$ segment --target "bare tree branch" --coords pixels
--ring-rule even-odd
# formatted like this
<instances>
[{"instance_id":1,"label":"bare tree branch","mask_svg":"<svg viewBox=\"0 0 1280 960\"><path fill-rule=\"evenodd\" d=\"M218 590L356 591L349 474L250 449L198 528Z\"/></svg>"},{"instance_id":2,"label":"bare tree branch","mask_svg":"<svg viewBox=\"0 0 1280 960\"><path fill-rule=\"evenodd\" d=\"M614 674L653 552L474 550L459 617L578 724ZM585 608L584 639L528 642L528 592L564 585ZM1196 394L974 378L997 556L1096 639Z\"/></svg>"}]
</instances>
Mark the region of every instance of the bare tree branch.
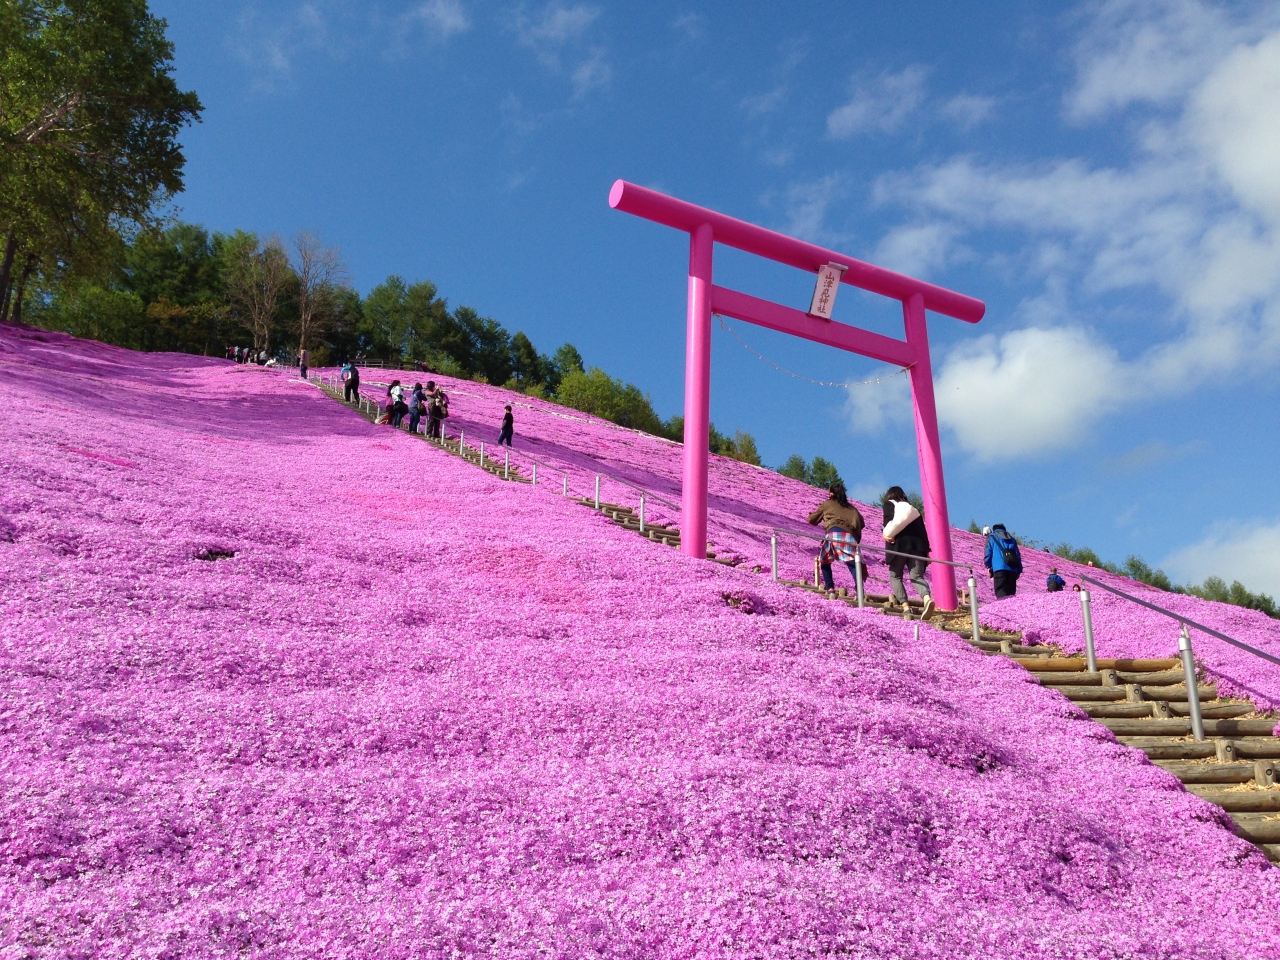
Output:
<instances>
[{"instance_id":1,"label":"bare tree branch","mask_svg":"<svg viewBox=\"0 0 1280 960\"><path fill-rule=\"evenodd\" d=\"M336 302L338 291L349 282L349 277L337 247L325 247L315 233L304 231L296 236L293 243L295 255L294 271L299 281L299 320L298 324L299 350L308 349L311 340L318 332L326 316Z\"/></svg>"}]
</instances>

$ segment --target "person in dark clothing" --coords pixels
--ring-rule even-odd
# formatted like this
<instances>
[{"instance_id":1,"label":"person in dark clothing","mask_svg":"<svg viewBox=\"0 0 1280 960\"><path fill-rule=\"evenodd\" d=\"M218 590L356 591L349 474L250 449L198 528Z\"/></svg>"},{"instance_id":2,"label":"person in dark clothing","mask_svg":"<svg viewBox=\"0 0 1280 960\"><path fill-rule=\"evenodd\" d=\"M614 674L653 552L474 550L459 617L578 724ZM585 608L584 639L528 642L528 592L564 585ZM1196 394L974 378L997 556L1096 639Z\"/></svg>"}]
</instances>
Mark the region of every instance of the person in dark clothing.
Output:
<instances>
[{"instance_id":1,"label":"person in dark clothing","mask_svg":"<svg viewBox=\"0 0 1280 960\"><path fill-rule=\"evenodd\" d=\"M859 511L850 504L843 482L837 479L829 488L829 497L809 515L808 522L812 525L822 524L824 531L820 557L820 568L823 581L827 590L835 590L831 565L838 560L846 564L856 585L858 577L856 563L858 558L856 548L860 541L865 522Z\"/></svg>"},{"instance_id":2,"label":"person in dark clothing","mask_svg":"<svg viewBox=\"0 0 1280 960\"><path fill-rule=\"evenodd\" d=\"M309 366L309 350L303 348L299 354L299 371L301 379L307 379Z\"/></svg>"},{"instance_id":3,"label":"person in dark clothing","mask_svg":"<svg viewBox=\"0 0 1280 960\"><path fill-rule=\"evenodd\" d=\"M360 400L359 392L360 380L358 368L353 362L347 361L341 371L341 376L344 386L344 400L349 403L354 402L358 404Z\"/></svg>"},{"instance_id":4,"label":"person in dark clothing","mask_svg":"<svg viewBox=\"0 0 1280 960\"><path fill-rule=\"evenodd\" d=\"M427 402L427 415L428 419L427 434L429 438L439 439L441 435L441 411L437 396L443 391L438 391L434 381L427 381L425 395Z\"/></svg>"},{"instance_id":5,"label":"person in dark clothing","mask_svg":"<svg viewBox=\"0 0 1280 960\"><path fill-rule=\"evenodd\" d=\"M426 399L421 383L415 383L408 403L409 421L409 432L417 435L420 421L426 405Z\"/></svg>"},{"instance_id":6,"label":"person in dark clothing","mask_svg":"<svg viewBox=\"0 0 1280 960\"><path fill-rule=\"evenodd\" d=\"M890 608L907 606L907 598L903 577L904 570L910 567L910 579L924 603L921 619L932 617L935 607L930 588L924 577L927 561L922 559L930 554L930 544L923 518L920 513L910 502L901 487L893 486L882 497L883 521L883 534L886 545L892 595ZM912 555L899 557L898 553Z\"/></svg>"},{"instance_id":7,"label":"person in dark clothing","mask_svg":"<svg viewBox=\"0 0 1280 960\"><path fill-rule=\"evenodd\" d=\"M513 414L511 405L506 405L498 441L498 445L502 445L505 443L508 447L512 446L513 432Z\"/></svg>"},{"instance_id":8,"label":"person in dark clothing","mask_svg":"<svg viewBox=\"0 0 1280 960\"><path fill-rule=\"evenodd\" d=\"M1065 588L1066 582L1058 573L1056 567L1051 569L1049 577L1047 578L1046 585L1047 592L1060 592Z\"/></svg>"},{"instance_id":9,"label":"person in dark clothing","mask_svg":"<svg viewBox=\"0 0 1280 960\"><path fill-rule=\"evenodd\" d=\"M983 528L987 538L984 556L984 563L993 580L995 595L997 599L1016 595L1017 580L1023 570L1020 554L1016 540L1001 523L988 528Z\"/></svg>"}]
</instances>

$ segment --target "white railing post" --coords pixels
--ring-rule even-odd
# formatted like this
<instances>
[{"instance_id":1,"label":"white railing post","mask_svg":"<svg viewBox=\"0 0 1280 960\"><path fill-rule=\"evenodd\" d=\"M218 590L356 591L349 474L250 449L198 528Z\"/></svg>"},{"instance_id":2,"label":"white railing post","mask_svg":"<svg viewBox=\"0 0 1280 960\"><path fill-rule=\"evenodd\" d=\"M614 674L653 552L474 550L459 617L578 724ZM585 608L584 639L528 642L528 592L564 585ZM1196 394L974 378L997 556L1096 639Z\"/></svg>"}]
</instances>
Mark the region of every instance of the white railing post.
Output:
<instances>
[{"instance_id":1,"label":"white railing post","mask_svg":"<svg viewBox=\"0 0 1280 960\"><path fill-rule=\"evenodd\" d=\"M563 483L562 494L567 497L568 495L568 478L566 473L563 477Z\"/></svg>"},{"instance_id":2,"label":"white railing post","mask_svg":"<svg viewBox=\"0 0 1280 960\"><path fill-rule=\"evenodd\" d=\"M464 456L464 430L460 427L459 438L459 452L460 456Z\"/></svg>"},{"instance_id":3,"label":"white railing post","mask_svg":"<svg viewBox=\"0 0 1280 960\"><path fill-rule=\"evenodd\" d=\"M1190 636L1187 626L1183 623L1179 640L1179 649L1183 665L1184 679L1187 687L1188 701L1193 734L1196 741L1203 741L1205 736L1198 689L1198 682Z\"/></svg>"},{"instance_id":4,"label":"white railing post","mask_svg":"<svg viewBox=\"0 0 1280 960\"><path fill-rule=\"evenodd\" d=\"M1091 611L1091 602L1089 590L1081 590L1080 595L1086 646L1086 652L1087 668L1089 672L1094 673L1098 671L1096 656L1095 639Z\"/></svg>"},{"instance_id":5,"label":"white railing post","mask_svg":"<svg viewBox=\"0 0 1280 960\"><path fill-rule=\"evenodd\" d=\"M855 579L857 606L861 608L865 607L865 586L863 574L863 565L860 545L855 545Z\"/></svg>"},{"instance_id":6,"label":"white railing post","mask_svg":"<svg viewBox=\"0 0 1280 960\"><path fill-rule=\"evenodd\" d=\"M771 556L772 578L776 582L778 579L778 570L777 549L778 543L776 533L771 535Z\"/></svg>"},{"instance_id":7,"label":"white railing post","mask_svg":"<svg viewBox=\"0 0 1280 960\"><path fill-rule=\"evenodd\" d=\"M504 479L510 480L510 450L508 447L505 451L504 468Z\"/></svg>"},{"instance_id":8,"label":"white railing post","mask_svg":"<svg viewBox=\"0 0 1280 960\"><path fill-rule=\"evenodd\" d=\"M639 501L640 509L639 513L640 527L639 532L643 535L645 531L645 498L642 494Z\"/></svg>"},{"instance_id":9,"label":"white railing post","mask_svg":"<svg viewBox=\"0 0 1280 960\"><path fill-rule=\"evenodd\" d=\"M600 476L597 472L595 476L595 509L600 510Z\"/></svg>"},{"instance_id":10,"label":"white railing post","mask_svg":"<svg viewBox=\"0 0 1280 960\"><path fill-rule=\"evenodd\" d=\"M485 461L485 443L481 440L479 451L479 455L480 459L479 462L481 467L483 468Z\"/></svg>"},{"instance_id":11,"label":"white railing post","mask_svg":"<svg viewBox=\"0 0 1280 960\"><path fill-rule=\"evenodd\" d=\"M978 608L977 587L976 580L971 571L968 581L969 598L971 617L972 636L975 643L980 642L981 638Z\"/></svg>"},{"instance_id":12,"label":"white railing post","mask_svg":"<svg viewBox=\"0 0 1280 960\"><path fill-rule=\"evenodd\" d=\"M533 485L537 485L537 462L533 460L532 467L532 479L531 481Z\"/></svg>"}]
</instances>

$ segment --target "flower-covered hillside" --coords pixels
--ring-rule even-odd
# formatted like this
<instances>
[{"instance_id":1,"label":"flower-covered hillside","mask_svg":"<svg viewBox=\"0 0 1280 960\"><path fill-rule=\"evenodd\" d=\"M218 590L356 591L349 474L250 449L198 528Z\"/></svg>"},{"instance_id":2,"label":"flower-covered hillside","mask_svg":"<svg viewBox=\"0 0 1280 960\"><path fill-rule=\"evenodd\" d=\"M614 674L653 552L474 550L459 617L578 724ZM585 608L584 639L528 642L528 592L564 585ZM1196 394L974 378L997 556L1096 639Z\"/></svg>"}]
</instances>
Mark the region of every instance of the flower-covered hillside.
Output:
<instances>
[{"instance_id":1,"label":"flower-covered hillside","mask_svg":"<svg viewBox=\"0 0 1280 960\"><path fill-rule=\"evenodd\" d=\"M603 471L602 497L635 506L639 492L609 479L621 478L679 503L682 447L678 444L497 387L438 377L452 395L450 431L464 430L469 443L495 441L504 403L515 407L517 463L523 451L570 474L570 493L579 496L593 494L595 473ZM1144 598L1280 657L1280 623L1257 611L1165 592L1037 550L1024 548L1020 596L983 609L982 620L990 627L1028 631L1028 640L1056 643L1073 652L1082 649L1084 641L1079 597L1070 591L1054 595L1044 593L1045 578L1053 566L1074 583L1084 573ZM807 514L825 494L773 471L712 455L710 472L709 537L721 555L742 558L744 568L755 566L769 573L771 529L804 530ZM1163 657L1177 655L1178 623L1095 589L1093 599L1100 656ZM1225 694L1247 696L1263 709L1280 709L1280 669L1215 639L1196 635L1196 654ZM786 535L779 537L779 567L783 578L812 579L816 540ZM961 530L952 531L956 558L974 566L982 600L995 600L983 566L984 538ZM863 543L880 548L881 511L877 507L859 504L869 527ZM887 567L871 550L867 554L871 589L887 593ZM649 500L648 516L678 524L678 511ZM367 370L366 377L377 382L395 374ZM852 585L844 570L837 570L837 582ZM370 383L366 392L374 397L384 392ZM560 484L561 476L552 474L551 483Z\"/></svg>"},{"instance_id":2,"label":"flower-covered hillside","mask_svg":"<svg viewBox=\"0 0 1280 960\"><path fill-rule=\"evenodd\" d=\"M285 374L177 355L143 356L45 334L0 331L0 401L11 414L0 437L0 605L0 957L630 957L1258 957L1280 936L1280 883L1257 849L1231 835L1221 814L1011 665L926 626L915 644L906 623L837 605L643 541L546 489L504 483L424 443L369 423Z\"/></svg>"}]
</instances>

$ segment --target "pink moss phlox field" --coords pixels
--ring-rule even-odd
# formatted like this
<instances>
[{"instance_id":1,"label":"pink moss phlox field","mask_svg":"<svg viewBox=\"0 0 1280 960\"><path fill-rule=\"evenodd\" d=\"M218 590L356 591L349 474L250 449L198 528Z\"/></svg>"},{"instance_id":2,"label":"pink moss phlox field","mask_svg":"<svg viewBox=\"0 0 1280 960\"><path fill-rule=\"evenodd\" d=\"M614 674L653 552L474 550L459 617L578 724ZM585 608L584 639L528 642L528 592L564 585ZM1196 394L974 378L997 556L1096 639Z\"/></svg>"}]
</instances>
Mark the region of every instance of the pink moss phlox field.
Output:
<instances>
[{"instance_id":1,"label":"pink moss phlox field","mask_svg":"<svg viewBox=\"0 0 1280 960\"><path fill-rule=\"evenodd\" d=\"M460 427L471 444L495 442L504 404L513 404L516 418L516 463L525 452L569 474L571 495L593 495L595 474L604 470L601 497L635 507L640 493L609 478L618 476L678 504L681 472L680 445L501 388L436 376L453 397L448 427L455 438ZM1019 584L1020 596L997 603L983 565L984 537L956 529L952 535L957 560L973 565L984 607L980 620L990 628L1026 630L1028 642L1056 643L1073 652L1083 649L1083 630L1079 596L1069 589L1056 595L1045 593L1045 579L1053 566L1073 585L1083 573L1165 607L1276 656L1280 656L1280 623L1256 611L1155 590L1142 584L1034 549L1022 548L1025 570ZM722 556L742 558L744 568L756 566L769 575L771 529L806 530L805 517L825 494L774 472L713 455L709 483L709 538ZM1168 657L1177 655L1178 623L1097 589L1091 588L1099 655L1113 657ZM1245 696L1264 710L1280 709L1280 668L1198 632L1192 639L1197 657L1224 695ZM779 537L780 576L790 579L812 579L817 541L799 536ZM882 558L868 550L869 589L888 593L887 569ZM859 504L869 526L863 543L882 548L880 509ZM651 499L646 505L647 518L679 525L679 512ZM835 569L837 584L854 585L846 570ZM853 489L862 485L856 476L845 479ZM549 482L559 488L561 475L551 473ZM374 380L385 379L380 370L366 372ZM910 488L915 480L903 477L900 485Z\"/></svg>"},{"instance_id":2,"label":"pink moss phlox field","mask_svg":"<svg viewBox=\"0 0 1280 960\"><path fill-rule=\"evenodd\" d=\"M0 958L131 957L914 957L1267 957L1280 936L1280 883L1257 849L1232 835L1225 817L1017 667L926 626L914 645L909 624L772 585L768 577L690 559L634 536L547 489L504 483L412 437L373 425L285 373L178 355L139 355L48 333L1 331L0 574L3 578ZM718 508L768 492L757 510L794 518L814 496L753 469L716 465ZM661 447L617 431L611 456L656 471ZM498 394L458 383L453 408L470 417L464 392Z\"/></svg>"}]
</instances>

